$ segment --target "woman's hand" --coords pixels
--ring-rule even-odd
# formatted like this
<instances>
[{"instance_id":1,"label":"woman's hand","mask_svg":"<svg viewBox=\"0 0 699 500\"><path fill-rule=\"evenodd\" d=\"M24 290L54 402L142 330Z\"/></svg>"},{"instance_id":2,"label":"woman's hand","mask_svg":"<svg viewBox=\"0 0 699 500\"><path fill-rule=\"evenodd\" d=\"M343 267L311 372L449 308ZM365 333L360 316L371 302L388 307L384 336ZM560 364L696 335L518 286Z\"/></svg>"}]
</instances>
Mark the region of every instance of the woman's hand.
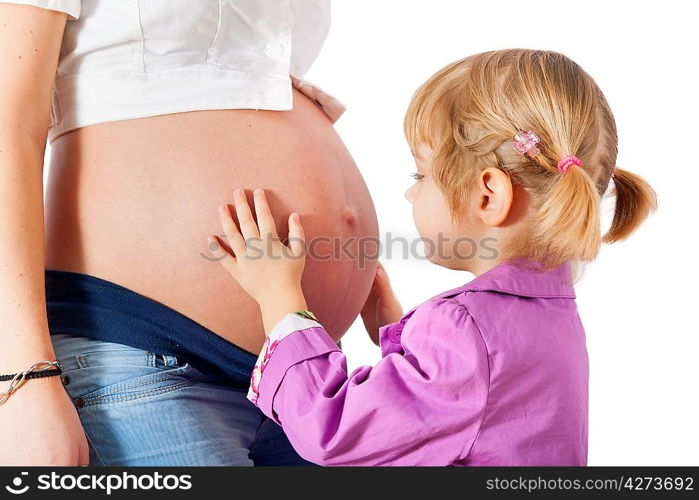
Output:
<instances>
[{"instance_id":1,"label":"woman's hand","mask_svg":"<svg viewBox=\"0 0 699 500\"><path fill-rule=\"evenodd\" d=\"M89 450L87 440L76 409L60 380L59 376L26 380L7 400L0 408L0 466L89 466ZM0 387L0 392L6 391L10 383L3 381Z\"/></svg>"},{"instance_id":2,"label":"woman's hand","mask_svg":"<svg viewBox=\"0 0 699 500\"><path fill-rule=\"evenodd\" d=\"M403 314L402 308L391 286L386 271L379 261L371 290L361 311L361 315L366 329L372 341L379 346L379 328L387 324L399 321Z\"/></svg>"},{"instance_id":3,"label":"woman's hand","mask_svg":"<svg viewBox=\"0 0 699 500\"><path fill-rule=\"evenodd\" d=\"M261 309L266 335L270 332L273 326L287 314L307 308L301 287L301 279L305 264L305 235L297 213L292 213L289 218L289 245L284 245L279 238L276 230L275 223L269 208L264 191L258 188L254 192L254 201L257 224L254 219L246 198L241 188L234 191L234 203L240 228L239 232L227 204L219 205L219 214L222 227L228 241L230 253L215 234L208 238L211 243L218 242L218 247L213 252L223 266L249 295L257 301Z\"/></svg>"}]
</instances>

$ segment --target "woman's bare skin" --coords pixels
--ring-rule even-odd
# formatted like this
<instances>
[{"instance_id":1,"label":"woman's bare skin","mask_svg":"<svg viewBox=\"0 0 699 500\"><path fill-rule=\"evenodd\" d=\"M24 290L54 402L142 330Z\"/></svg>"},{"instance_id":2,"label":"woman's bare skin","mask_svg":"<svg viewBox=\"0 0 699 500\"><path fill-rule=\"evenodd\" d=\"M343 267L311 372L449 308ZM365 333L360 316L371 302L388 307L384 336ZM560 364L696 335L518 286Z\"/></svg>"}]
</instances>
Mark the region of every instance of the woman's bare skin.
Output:
<instances>
[{"instance_id":1,"label":"woman's bare skin","mask_svg":"<svg viewBox=\"0 0 699 500\"><path fill-rule=\"evenodd\" d=\"M57 138L51 146L51 165L45 199L46 268L80 272L110 280L173 308L251 353L259 353L265 338L258 306L221 268L207 247L207 235L221 233L216 207L221 202L231 203L234 188L245 188L250 202L254 187L264 187L281 237L286 237L288 215L296 210L304 223L307 243L320 236L314 248L317 258L308 256L302 284L308 303L336 342L345 333L360 311L370 289L376 267L375 246L364 243L366 254L362 263L359 242L346 246L355 257L339 252L348 237L378 239L378 226L371 198L360 173L328 118L311 100L294 88L293 111L245 110L204 110L97 124L71 131Z\"/></svg>"}]
</instances>

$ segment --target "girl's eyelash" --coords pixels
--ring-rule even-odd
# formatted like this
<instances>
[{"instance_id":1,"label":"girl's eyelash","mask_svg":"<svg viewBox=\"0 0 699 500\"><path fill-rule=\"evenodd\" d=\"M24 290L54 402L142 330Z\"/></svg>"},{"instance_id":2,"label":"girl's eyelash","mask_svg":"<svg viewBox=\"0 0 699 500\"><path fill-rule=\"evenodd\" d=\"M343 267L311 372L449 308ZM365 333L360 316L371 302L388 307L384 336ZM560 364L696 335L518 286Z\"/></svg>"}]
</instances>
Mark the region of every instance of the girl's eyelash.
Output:
<instances>
[{"instance_id":1,"label":"girl's eyelash","mask_svg":"<svg viewBox=\"0 0 699 500\"><path fill-rule=\"evenodd\" d=\"M417 181L421 180L421 179L425 176L417 173L411 173L411 177Z\"/></svg>"}]
</instances>

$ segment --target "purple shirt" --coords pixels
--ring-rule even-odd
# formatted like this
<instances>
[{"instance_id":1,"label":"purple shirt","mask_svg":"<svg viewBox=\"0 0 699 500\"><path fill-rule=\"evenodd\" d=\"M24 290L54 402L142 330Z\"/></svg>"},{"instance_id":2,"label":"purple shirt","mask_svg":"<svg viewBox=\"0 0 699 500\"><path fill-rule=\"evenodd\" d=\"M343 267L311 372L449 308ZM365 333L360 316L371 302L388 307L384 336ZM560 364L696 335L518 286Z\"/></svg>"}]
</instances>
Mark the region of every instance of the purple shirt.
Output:
<instances>
[{"instance_id":1,"label":"purple shirt","mask_svg":"<svg viewBox=\"0 0 699 500\"><path fill-rule=\"evenodd\" d=\"M440 293L407 312L398 322L382 326L379 331L382 359L373 366L360 366L348 375L346 357L319 323L290 313L270 331L253 373L248 398L283 428L292 445L303 458L321 465L430 465L487 466L586 465L588 438L588 360L584 330L578 314L573 286L566 281L572 270L567 263L547 273L519 268L514 263L501 263L460 287Z\"/></svg>"}]
</instances>

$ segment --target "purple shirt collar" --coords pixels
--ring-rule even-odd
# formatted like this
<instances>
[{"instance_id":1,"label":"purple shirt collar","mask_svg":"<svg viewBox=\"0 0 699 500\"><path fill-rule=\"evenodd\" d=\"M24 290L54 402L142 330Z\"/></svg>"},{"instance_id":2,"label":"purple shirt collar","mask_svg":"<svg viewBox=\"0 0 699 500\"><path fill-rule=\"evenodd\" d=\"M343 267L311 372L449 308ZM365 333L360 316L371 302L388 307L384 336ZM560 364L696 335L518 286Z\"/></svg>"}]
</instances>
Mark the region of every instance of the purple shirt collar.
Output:
<instances>
[{"instance_id":1,"label":"purple shirt collar","mask_svg":"<svg viewBox=\"0 0 699 500\"><path fill-rule=\"evenodd\" d=\"M451 297L467 291L492 291L527 297L550 298L576 298L571 276L572 269L570 263L565 263L550 271L542 272L532 267L531 262L521 259L515 259L511 261L502 262L468 282L458 287L440 293L427 300ZM417 308L417 306L404 315L405 320Z\"/></svg>"}]
</instances>

